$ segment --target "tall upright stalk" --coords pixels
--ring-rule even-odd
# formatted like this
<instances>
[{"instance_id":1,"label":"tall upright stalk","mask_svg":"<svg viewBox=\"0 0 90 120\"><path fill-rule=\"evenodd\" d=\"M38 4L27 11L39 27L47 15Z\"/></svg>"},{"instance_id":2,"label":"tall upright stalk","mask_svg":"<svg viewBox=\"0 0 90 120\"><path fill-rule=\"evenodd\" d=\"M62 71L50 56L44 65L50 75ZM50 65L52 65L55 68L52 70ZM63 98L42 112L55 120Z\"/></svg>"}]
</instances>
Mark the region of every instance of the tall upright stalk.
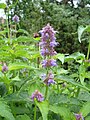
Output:
<instances>
[{"instance_id":1,"label":"tall upright stalk","mask_svg":"<svg viewBox=\"0 0 90 120\"><path fill-rule=\"evenodd\" d=\"M87 61L89 59L90 49L90 39L89 42L87 54Z\"/></svg>"},{"instance_id":2,"label":"tall upright stalk","mask_svg":"<svg viewBox=\"0 0 90 120\"><path fill-rule=\"evenodd\" d=\"M47 99L48 91L48 85L46 85L45 97L45 99Z\"/></svg>"},{"instance_id":3,"label":"tall upright stalk","mask_svg":"<svg viewBox=\"0 0 90 120\"><path fill-rule=\"evenodd\" d=\"M34 120L36 120L36 105L35 100L37 99L34 99L35 106L34 109Z\"/></svg>"},{"instance_id":4,"label":"tall upright stalk","mask_svg":"<svg viewBox=\"0 0 90 120\"><path fill-rule=\"evenodd\" d=\"M6 21L7 25L8 37L10 41L10 32L8 19L9 11L9 7L6 14Z\"/></svg>"}]
</instances>

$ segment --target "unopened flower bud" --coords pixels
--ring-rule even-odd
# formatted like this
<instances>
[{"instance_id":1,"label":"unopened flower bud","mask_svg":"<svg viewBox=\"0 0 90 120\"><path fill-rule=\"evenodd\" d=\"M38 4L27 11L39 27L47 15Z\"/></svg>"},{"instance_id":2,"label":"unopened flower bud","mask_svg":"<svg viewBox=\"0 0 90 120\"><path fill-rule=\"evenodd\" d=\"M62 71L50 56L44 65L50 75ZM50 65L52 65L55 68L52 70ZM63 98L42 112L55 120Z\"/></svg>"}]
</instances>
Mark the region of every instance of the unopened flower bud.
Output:
<instances>
[{"instance_id":1,"label":"unopened flower bud","mask_svg":"<svg viewBox=\"0 0 90 120\"><path fill-rule=\"evenodd\" d=\"M8 71L8 67L4 62L4 65L2 67L2 71L3 73L7 71Z\"/></svg>"}]
</instances>

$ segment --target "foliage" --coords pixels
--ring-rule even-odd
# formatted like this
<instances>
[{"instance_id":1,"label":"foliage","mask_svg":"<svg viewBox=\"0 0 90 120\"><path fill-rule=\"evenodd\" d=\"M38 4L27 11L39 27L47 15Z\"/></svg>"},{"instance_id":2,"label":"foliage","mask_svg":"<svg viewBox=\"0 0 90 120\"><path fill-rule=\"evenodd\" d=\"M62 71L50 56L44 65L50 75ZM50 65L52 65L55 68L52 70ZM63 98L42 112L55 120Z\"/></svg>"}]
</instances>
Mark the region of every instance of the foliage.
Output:
<instances>
[{"instance_id":1,"label":"foliage","mask_svg":"<svg viewBox=\"0 0 90 120\"><path fill-rule=\"evenodd\" d=\"M85 27L79 27L78 32L78 37L75 32L77 31L76 23L74 27L74 22L77 22L77 18L75 18L75 13L81 11L77 11L84 9L78 7L74 12L75 8L72 8L69 6L64 6L61 1L61 5L59 6L56 1L51 2L47 1L46 2L38 1L30 2L32 1L23 0L24 5L20 3L20 1L16 2L12 5L7 5L6 17L10 17L8 9L9 10L15 9L14 13L15 12L19 14L19 7L25 10L20 11L23 16L20 16L20 23L16 23L11 20L6 19L6 23L2 27L4 28L0 30L0 120L40 120L76 120L75 113L79 114L81 113L86 120L90 120L90 61L89 57L90 55L90 43L88 46L87 55L77 50L74 53L70 46L66 46L70 50L72 50L72 54L66 54L63 50L65 45L69 43L69 37L71 42L71 35L73 40L75 40L73 47L76 43L78 49L79 44L77 44L78 40L83 44L82 37L86 38L84 32L85 30L89 37L90 28L89 26ZM41 79L42 74L49 71L41 66L41 62L43 58L40 54L39 41L40 43L40 37L33 38L33 32L38 32L43 25L47 23L47 21L51 23L59 33L57 33L57 39L62 45L61 53L57 53L57 55L51 57L57 61L58 66L49 68L49 69L53 71L55 78L55 84L47 86ZM37 99L32 100L31 98L32 94L35 90L39 90L43 95L45 99L42 101L37 101ZM0 4L0 8L4 9L6 8L4 4ZM78 20L78 25L81 23L81 20ZM29 20L30 17L32 17L31 22ZM83 17L83 13L79 14ZM82 25L86 23L82 21ZM62 35L64 31L65 36ZM85 12L88 10L85 8ZM68 23L71 26L67 26ZM65 41L61 41L65 38ZM87 44L90 41L89 38ZM15 8L15 3L17 5ZM33 6L33 11L31 10ZM41 7L43 11L41 12ZM76 38L73 37L74 34ZM46 78L44 81L48 80ZM27 5L31 5L31 7ZM71 9L73 10L71 13ZM27 13L29 13L28 15L27 17ZM57 21L59 21L58 23L57 25ZM27 25L26 27L26 23L28 23ZM26 3L29 2L29 4ZM40 6L37 5L40 4ZM59 39L62 38L62 40ZM25 12L26 9L26 14ZM12 18L12 13L11 16ZM88 15L87 18L88 20ZM10 21L10 26L9 24Z\"/></svg>"},{"instance_id":2,"label":"foliage","mask_svg":"<svg viewBox=\"0 0 90 120\"><path fill-rule=\"evenodd\" d=\"M61 2L57 2L57 0L47 0L43 1L39 0L38 1L34 0L35 1L26 0L22 0L24 1L18 1L17 6L14 8L12 8L14 12L12 12L11 17L9 16L11 19L14 14L18 14L20 17L21 18L20 25L23 29L26 29L30 33L32 34L39 31L45 24L49 23L54 26L54 27L58 32L57 36L57 40L59 43L59 44L56 48L57 52L64 53L70 53L70 54L77 51L84 52L86 55L87 48L86 44L88 43L86 41L80 44L78 44L78 37L77 30L80 25L86 26L84 25L89 25L90 21L89 16L89 7L84 7L90 4L90 2L87 0L85 0L85 2L82 1L78 3L77 7L74 7L73 4L75 3L69 4L68 5L68 1L74 1L72 0L64 0ZM14 0L10 0L14 3L16 2ZM87 36L86 34L85 36ZM72 49L69 49L70 48Z\"/></svg>"}]
</instances>

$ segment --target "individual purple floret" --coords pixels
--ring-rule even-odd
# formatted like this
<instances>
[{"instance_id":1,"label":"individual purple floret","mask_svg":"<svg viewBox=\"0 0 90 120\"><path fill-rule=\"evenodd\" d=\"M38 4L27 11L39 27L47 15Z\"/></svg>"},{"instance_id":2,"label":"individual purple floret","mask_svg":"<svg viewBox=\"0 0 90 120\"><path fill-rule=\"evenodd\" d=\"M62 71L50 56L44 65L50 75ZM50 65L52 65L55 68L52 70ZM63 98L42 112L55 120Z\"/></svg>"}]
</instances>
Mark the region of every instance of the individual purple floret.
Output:
<instances>
[{"instance_id":1,"label":"individual purple floret","mask_svg":"<svg viewBox=\"0 0 90 120\"><path fill-rule=\"evenodd\" d=\"M54 84L56 83L53 79L49 79L47 85Z\"/></svg>"},{"instance_id":2,"label":"individual purple floret","mask_svg":"<svg viewBox=\"0 0 90 120\"><path fill-rule=\"evenodd\" d=\"M19 23L19 17L17 15L13 15L15 16L12 18L13 21L17 23L18 21Z\"/></svg>"},{"instance_id":3,"label":"individual purple floret","mask_svg":"<svg viewBox=\"0 0 90 120\"><path fill-rule=\"evenodd\" d=\"M42 63L42 67L46 68L47 67L57 66L56 60L52 59L48 59L50 60L43 60Z\"/></svg>"},{"instance_id":4,"label":"individual purple floret","mask_svg":"<svg viewBox=\"0 0 90 120\"><path fill-rule=\"evenodd\" d=\"M36 97L36 99L39 103L40 102L44 100L44 98L42 94L37 90L34 90L36 91L32 94L31 98L33 102Z\"/></svg>"},{"instance_id":5,"label":"individual purple floret","mask_svg":"<svg viewBox=\"0 0 90 120\"><path fill-rule=\"evenodd\" d=\"M53 41L51 42L50 43L50 47L54 47L58 45L58 43L54 41Z\"/></svg>"},{"instance_id":6,"label":"individual purple floret","mask_svg":"<svg viewBox=\"0 0 90 120\"><path fill-rule=\"evenodd\" d=\"M42 74L41 77L42 80L45 80L46 76L46 74Z\"/></svg>"},{"instance_id":7,"label":"individual purple floret","mask_svg":"<svg viewBox=\"0 0 90 120\"><path fill-rule=\"evenodd\" d=\"M57 66L56 60L52 59L50 61L51 66Z\"/></svg>"},{"instance_id":8,"label":"individual purple floret","mask_svg":"<svg viewBox=\"0 0 90 120\"><path fill-rule=\"evenodd\" d=\"M8 71L8 67L5 62L4 65L2 67L2 71L3 73L7 71Z\"/></svg>"},{"instance_id":9,"label":"individual purple floret","mask_svg":"<svg viewBox=\"0 0 90 120\"><path fill-rule=\"evenodd\" d=\"M77 114L75 113L76 120L84 120L84 118L81 113L79 114Z\"/></svg>"}]
</instances>

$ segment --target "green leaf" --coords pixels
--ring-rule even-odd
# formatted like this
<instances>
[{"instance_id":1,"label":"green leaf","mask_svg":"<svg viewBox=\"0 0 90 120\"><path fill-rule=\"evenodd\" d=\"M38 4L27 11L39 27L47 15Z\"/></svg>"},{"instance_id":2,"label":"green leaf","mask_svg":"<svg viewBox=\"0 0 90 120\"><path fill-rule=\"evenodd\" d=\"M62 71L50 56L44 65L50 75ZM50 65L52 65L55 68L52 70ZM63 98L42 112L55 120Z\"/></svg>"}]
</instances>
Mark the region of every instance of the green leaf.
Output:
<instances>
[{"instance_id":1,"label":"green leaf","mask_svg":"<svg viewBox=\"0 0 90 120\"><path fill-rule=\"evenodd\" d=\"M26 50L22 49L23 50L18 50L14 53L13 54L17 57L24 57L29 58L30 56Z\"/></svg>"},{"instance_id":2,"label":"green leaf","mask_svg":"<svg viewBox=\"0 0 90 120\"><path fill-rule=\"evenodd\" d=\"M70 55L65 57L65 62L67 62L73 60L79 60L77 59L81 60L84 60L85 59L85 55L84 54L79 52L76 52Z\"/></svg>"},{"instance_id":3,"label":"green leaf","mask_svg":"<svg viewBox=\"0 0 90 120\"><path fill-rule=\"evenodd\" d=\"M90 78L90 71L85 74L85 78Z\"/></svg>"},{"instance_id":4,"label":"green leaf","mask_svg":"<svg viewBox=\"0 0 90 120\"><path fill-rule=\"evenodd\" d=\"M55 58L60 60L62 63L63 65L64 61L64 56L66 55L58 53L59 54L55 55Z\"/></svg>"},{"instance_id":5,"label":"green leaf","mask_svg":"<svg viewBox=\"0 0 90 120\"><path fill-rule=\"evenodd\" d=\"M90 93L87 91L83 91L79 93L78 98L81 102L82 101L89 102L90 100Z\"/></svg>"},{"instance_id":6,"label":"green leaf","mask_svg":"<svg viewBox=\"0 0 90 120\"><path fill-rule=\"evenodd\" d=\"M16 32L19 33L23 33L27 35L29 35L29 34L26 30L22 29L20 29Z\"/></svg>"},{"instance_id":7,"label":"green leaf","mask_svg":"<svg viewBox=\"0 0 90 120\"><path fill-rule=\"evenodd\" d=\"M21 80L18 75L14 78L12 78L12 81L21 81Z\"/></svg>"},{"instance_id":8,"label":"green leaf","mask_svg":"<svg viewBox=\"0 0 90 120\"><path fill-rule=\"evenodd\" d=\"M8 67L10 71L12 70L16 70L24 68L31 69L35 69L35 68L24 63L12 63L11 65L10 63Z\"/></svg>"},{"instance_id":9,"label":"green leaf","mask_svg":"<svg viewBox=\"0 0 90 120\"><path fill-rule=\"evenodd\" d=\"M79 26L78 31L78 39L81 44L81 37L84 31L90 32L90 24L89 26L83 27L84 26Z\"/></svg>"},{"instance_id":10,"label":"green leaf","mask_svg":"<svg viewBox=\"0 0 90 120\"><path fill-rule=\"evenodd\" d=\"M20 36L15 40L18 42L32 42L34 40L32 38L25 36Z\"/></svg>"},{"instance_id":11,"label":"green leaf","mask_svg":"<svg viewBox=\"0 0 90 120\"><path fill-rule=\"evenodd\" d=\"M5 9L6 8L6 4L2 3L0 3L0 9Z\"/></svg>"},{"instance_id":12,"label":"green leaf","mask_svg":"<svg viewBox=\"0 0 90 120\"><path fill-rule=\"evenodd\" d=\"M43 120L47 120L48 110L49 112L49 106L48 101L37 102L36 100L36 104L39 108L41 112L43 119Z\"/></svg>"},{"instance_id":13,"label":"green leaf","mask_svg":"<svg viewBox=\"0 0 90 120\"><path fill-rule=\"evenodd\" d=\"M61 74L59 75L64 74L68 74L69 73L68 70L66 70L62 68L58 68L57 70L57 74Z\"/></svg>"},{"instance_id":14,"label":"green leaf","mask_svg":"<svg viewBox=\"0 0 90 120\"><path fill-rule=\"evenodd\" d=\"M89 116L84 119L86 120L90 120L90 116Z\"/></svg>"},{"instance_id":15,"label":"green leaf","mask_svg":"<svg viewBox=\"0 0 90 120\"><path fill-rule=\"evenodd\" d=\"M60 94L52 93L49 98L49 100L50 104L54 105L55 104L65 104L72 105L70 104L76 105L80 105L80 101L76 98L73 97L69 98L68 97L66 94Z\"/></svg>"},{"instance_id":16,"label":"green leaf","mask_svg":"<svg viewBox=\"0 0 90 120\"><path fill-rule=\"evenodd\" d=\"M60 117L61 115L64 119L65 120L75 120L75 119L74 115L70 112L68 108L61 106L53 105L51 106L50 104L49 109L49 110L55 113L60 114Z\"/></svg>"},{"instance_id":17,"label":"green leaf","mask_svg":"<svg viewBox=\"0 0 90 120\"><path fill-rule=\"evenodd\" d=\"M90 101L86 103L85 103L81 109L80 111L84 117L88 115L90 112Z\"/></svg>"},{"instance_id":18,"label":"green leaf","mask_svg":"<svg viewBox=\"0 0 90 120\"><path fill-rule=\"evenodd\" d=\"M75 86L77 86L84 89L88 91L90 91L90 89L84 86L77 82L74 82L76 81L72 78L66 75L62 76L64 75L57 75L56 79L59 79L61 82L61 80L69 83Z\"/></svg>"},{"instance_id":19,"label":"green leaf","mask_svg":"<svg viewBox=\"0 0 90 120\"><path fill-rule=\"evenodd\" d=\"M5 102L1 101L0 102L0 116L4 117L8 120L15 120L14 116L13 115L11 112L10 108L9 107Z\"/></svg>"},{"instance_id":20,"label":"green leaf","mask_svg":"<svg viewBox=\"0 0 90 120\"><path fill-rule=\"evenodd\" d=\"M36 41L40 41L40 37L37 37L33 39Z\"/></svg>"},{"instance_id":21,"label":"green leaf","mask_svg":"<svg viewBox=\"0 0 90 120\"><path fill-rule=\"evenodd\" d=\"M31 120L29 116L25 114L26 115L18 115L16 118L16 120Z\"/></svg>"},{"instance_id":22,"label":"green leaf","mask_svg":"<svg viewBox=\"0 0 90 120\"><path fill-rule=\"evenodd\" d=\"M86 85L84 84L85 74L86 74L85 71L85 67L82 63L79 67L79 75L80 81L82 85Z\"/></svg>"}]
</instances>

